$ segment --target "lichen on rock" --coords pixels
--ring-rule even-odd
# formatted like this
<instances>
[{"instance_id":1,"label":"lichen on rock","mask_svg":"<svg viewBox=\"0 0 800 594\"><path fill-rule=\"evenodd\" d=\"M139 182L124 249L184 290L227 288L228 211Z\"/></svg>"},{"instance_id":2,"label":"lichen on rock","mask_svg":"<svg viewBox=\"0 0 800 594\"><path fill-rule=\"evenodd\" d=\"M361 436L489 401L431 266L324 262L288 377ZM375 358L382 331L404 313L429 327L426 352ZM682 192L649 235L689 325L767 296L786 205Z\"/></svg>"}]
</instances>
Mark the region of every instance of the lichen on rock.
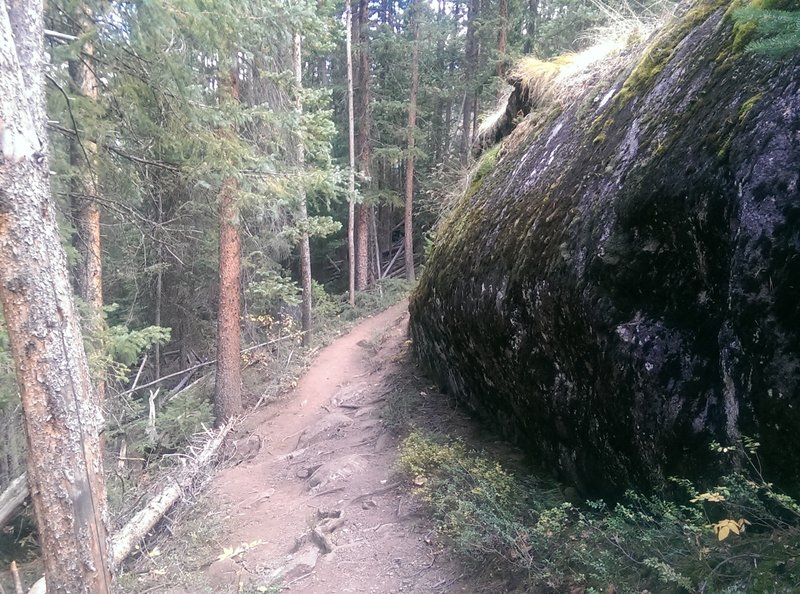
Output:
<instances>
[{"instance_id":1,"label":"lichen on rock","mask_svg":"<svg viewBox=\"0 0 800 594\"><path fill-rule=\"evenodd\" d=\"M766 474L794 490L800 469L800 168L800 61L796 57L777 62L731 49L735 41L733 24L721 2L699 2L637 52L627 51L618 77L597 76L546 117L538 105L504 142L492 169L484 174L440 225L434 248L411 303L411 332L415 354L444 387L529 449L530 454L586 494L614 494L632 486L659 488L669 476L702 477L718 462L736 464L709 452L710 441L732 444L743 436L758 436Z\"/></svg>"}]
</instances>

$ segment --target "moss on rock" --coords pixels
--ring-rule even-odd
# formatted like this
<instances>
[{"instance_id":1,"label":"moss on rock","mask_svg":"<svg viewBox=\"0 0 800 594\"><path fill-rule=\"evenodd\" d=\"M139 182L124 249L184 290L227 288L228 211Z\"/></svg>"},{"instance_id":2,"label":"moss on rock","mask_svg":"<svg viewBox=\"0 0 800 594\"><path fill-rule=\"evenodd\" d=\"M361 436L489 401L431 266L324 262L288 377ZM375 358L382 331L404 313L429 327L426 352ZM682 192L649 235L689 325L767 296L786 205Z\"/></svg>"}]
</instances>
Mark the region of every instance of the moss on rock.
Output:
<instances>
[{"instance_id":1,"label":"moss on rock","mask_svg":"<svg viewBox=\"0 0 800 594\"><path fill-rule=\"evenodd\" d=\"M467 193L437 230L437 242L411 303L411 331L416 355L441 384L585 493L616 493L630 486L657 487L670 475L699 476L711 467L708 442L731 443L741 435L759 435L767 470L785 483L800 474L800 314L797 281L800 276L800 181L796 163L800 161L800 67L797 60L777 65L747 54L733 56L734 29L720 1L699 3L665 31L619 80L597 81L547 116L534 112L504 141L501 158L485 157Z\"/></svg>"}]
</instances>

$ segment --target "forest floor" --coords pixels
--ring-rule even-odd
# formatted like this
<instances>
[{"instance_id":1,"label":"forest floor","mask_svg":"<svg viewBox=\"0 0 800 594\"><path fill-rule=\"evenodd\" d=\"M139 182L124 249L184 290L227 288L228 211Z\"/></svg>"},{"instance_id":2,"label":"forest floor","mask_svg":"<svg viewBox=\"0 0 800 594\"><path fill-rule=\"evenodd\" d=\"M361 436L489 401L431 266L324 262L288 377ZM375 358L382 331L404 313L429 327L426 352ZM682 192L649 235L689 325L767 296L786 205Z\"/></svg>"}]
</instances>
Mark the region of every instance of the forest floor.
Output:
<instances>
[{"instance_id":1,"label":"forest floor","mask_svg":"<svg viewBox=\"0 0 800 594\"><path fill-rule=\"evenodd\" d=\"M315 594L346 593L395 593L504 592L506 580L483 568L466 566L437 541L432 520L412 494L410 485L396 475L397 448L410 426L464 438L472 448L502 450L500 455L516 457L515 451L481 430L423 378L410 361L407 337L407 300L359 324L352 331L324 348L293 390L282 399L253 413L235 430L228 455L186 518L172 524L172 536L148 551L128 572L124 589L129 592L162 592L166 594L292 592Z\"/></svg>"}]
</instances>

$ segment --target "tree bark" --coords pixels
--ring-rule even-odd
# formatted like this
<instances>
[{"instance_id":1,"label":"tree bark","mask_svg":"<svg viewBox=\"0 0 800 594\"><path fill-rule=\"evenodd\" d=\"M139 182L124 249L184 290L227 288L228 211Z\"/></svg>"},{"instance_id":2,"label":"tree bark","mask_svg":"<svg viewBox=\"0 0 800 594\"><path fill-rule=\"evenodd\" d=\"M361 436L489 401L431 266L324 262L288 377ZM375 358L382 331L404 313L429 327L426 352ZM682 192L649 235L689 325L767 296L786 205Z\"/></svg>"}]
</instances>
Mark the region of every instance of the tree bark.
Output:
<instances>
[{"instance_id":1,"label":"tree bark","mask_svg":"<svg viewBox=\"0 0 800 594\"><path fill-rule=\"evenodd\" d=\"M370 97L369 31L369 0L359 0L356 30L358 37L357 102L356 122L358 126L357 139L357 153L359 174L363 188L369 187L371 178L370 164L371 160L371 149L370 132L371 128ZM356 266L356 290L365 290L369 284L369 208L362 203L357 206L355 258Z\"/></svg>"},{"instance_id":2,"label":"tree bark","mask_svg":"<svg viewBox=\"0 0 800 594\"><path fill-rule=\"evenodd\" d=\"M73 303L66 258L60 243L55 208L50 192L45 128L44 93L43 9L41 0L0 2L0 92L0 114L3 157L0 164L0 291L24 413L28 448L28 477L49 593L105 593L111 591L111 576L107 562L106 499L99 436L103 421L94 397L80 331Z\"/></svg>"},{"instance_id":3,"label":"tree bark","mask_svg":"<svg viewBox=\"0 0 800 594\"><path fill-rule=\"evenodd\" d=\"M509 13L508 0L498 0L499 24L497 42L497 47L498 59L496 71L498 77L502 79L505 77L506 65L506 57L508 38L508 27Z\"/></svg>"},{"instance_id":4,"label":"tree bark","mask_svg":"<svg viewBox=\"0 0 800 594\"><path fill-rule=\"evenodd\" d=\"M349 156L348 185L348 253L349 275L349 302L350 306L355 306L355 227L354 223L355 215L355 145L354 122L354 92L352 54L352 13L350 0L346 0L345 5L346 35L347 75L348 124Z\"/></svg>"},{"instance_id":5,"label":"tree bark","mask_svg":"<svg viewBox=\"0 0 800 594\"><path fill-rule=\"evenodd\" d=\"M356 289L360 291L366 289L369 283L369 208L366 204L361 203L357 205L356 211L357 215L356 221L357 225L356 236Z\"/></svg>"},{"instance_id":6,"label":"tree bark","mask_svg":"<svg viewBox=\"0 0 800 594\"><path fill-rule=\"evenodd\" d=\"M417 11L417 3L413 2L411 7L413 23L413 33L414 37L412 59L411 86L408 116L408 151L406 167L404 227L405 265L406 279L412 283L415 279L413 243L413 208L415 149L417 98L419 82L419 27Z\"/></svg>"},{"instance_id":7,"label":"tree bark","mask_svg":"<svg viewBox=\"0 0 800 594\"><path fill-rule=\"evenodd\" d=\"M234 178L228 178L223 183L220 194L219 279L219 294L216 373L214 408L216 426L220 426L234 416L240 414L242 409L241 390L240 343L240 291L241 257L240 238L238 226L238 207L236 199L238 184Z\"/></svg>"},{"instance_id":8,"label":"tree bark","mask_svg":"<svg viewBox=\"0 0 800 594\"><path fill-rule=\"evenodd\" d=\"M465 163L469 157L472 138L472 131L473 113L475 109L475 79L477 68L479 49L477 31L477 21L480 15L481 0L471 0L468 5L466 38L465 43L465 88L462 109L462 126L463 130L462 143L462 159Z\"/></svg>"},{"instance_id":9,"label":"tree bark","mask_svg":"<svg viewBox=\"0 0 800 594\"><path fill-rule=\"evenodd\" d=\"M528 54L532 53L534 48L537 34L539 5L540 0L528 0L527 18L525 24L525 32L524 53Z\"/></svg>"},{"instance_id":10,"label":"tree bark","mask_svg":"<svg viewBox=\"0 0 800 594\"><path fill-rule=\"evenodd\" d=\"M160 188L158 194L156 207L157 207L158 226L155 235L159 240L157 248L157 269L155 301L154 324L160 327L162 322L163 283L164 265L162 234L164 217L163 206L163 198ZM155 379L161 378L161 345L157 341L154 346L154 373Z\"/></svg>"},{"instance_id":11,"label":"tree bark","mask_svg":"<svg viewBox=\"0 0 800 594\"><path fill-rule=\"evenodd\" d=\"M311 264L306 193L305 188L301 185L300 189L298 218L301 229L300 243L299 247L302 296L302 328L303 332L302 341L303 346L310 346L312 335L312 287ZM295 108L298 116L302 116L303 108L301 92L303 86L302 79L302 41L300 33L295 32L293 38L293 68L297 93ZM298 139L295 156L298 168L302 173L305 163L304 140L302 136Z\"/></svg>"},{"instance_id":12,"label":"tree bark","mask_svg":"<svg viewBox=\"0 0 800 594\"><path fill-rule=\"evenodd\" d=\"M100 211L97 200L99 193L96 170L97 164L97 144L86 138L81 139L81 130L75 130L75 136L70 139L70 164L75 171L70 194L72 217L76 233L72 243L81 258L74 268L74 279L76 292L89 307L91 317L88 321L92 334L99 335L103 329L102 250ZM88 101L98 101L98 83L94 72L86 61L94 55L94 48L91 42L85 42L80 55L69 62L69 71L74 91ZM86 6L80 6L77 20L84 34L92 25L91 17ZM102 405L105 394L105 380L101 377L95 380L95 391L98 402Z\"/></svg>"}]
</instances>

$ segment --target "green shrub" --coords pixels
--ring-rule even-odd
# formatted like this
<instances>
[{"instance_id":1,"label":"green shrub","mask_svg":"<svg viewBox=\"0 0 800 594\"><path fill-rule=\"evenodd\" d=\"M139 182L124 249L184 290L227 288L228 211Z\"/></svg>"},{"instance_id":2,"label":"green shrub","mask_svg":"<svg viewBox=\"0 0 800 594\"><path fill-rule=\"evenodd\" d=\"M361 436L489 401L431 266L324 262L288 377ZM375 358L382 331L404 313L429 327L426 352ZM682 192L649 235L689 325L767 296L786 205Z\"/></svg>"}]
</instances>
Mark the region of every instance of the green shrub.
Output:
<instances>
[{"instance_id":1,"label":"green shrub","mask_svg":"<svg viewBox=\"0 0 800 594\"><path fill-rule=\"evenodd\" d=\"M469 450L459 441L446 442L413 431L402 445L398 466L413 484L416 494L428 505L436 518L438 533L466 557L480 561L493 560L526 574L531 585L563 591L577 586L589 592L641 593L644 589L662 593L705 592L797 592L800 588L800 508L794 499L776 492L758 473L756 463L751 474L738 473L723 477L716 488L701 492L686 480L674 481L686 494L677 502L630 492L614 507L598 501L577 506L559 499L554 488L520 479L483 455ZM747 449L747 443L737 446L741 453Z\"/></svg>"}]
</instances>

